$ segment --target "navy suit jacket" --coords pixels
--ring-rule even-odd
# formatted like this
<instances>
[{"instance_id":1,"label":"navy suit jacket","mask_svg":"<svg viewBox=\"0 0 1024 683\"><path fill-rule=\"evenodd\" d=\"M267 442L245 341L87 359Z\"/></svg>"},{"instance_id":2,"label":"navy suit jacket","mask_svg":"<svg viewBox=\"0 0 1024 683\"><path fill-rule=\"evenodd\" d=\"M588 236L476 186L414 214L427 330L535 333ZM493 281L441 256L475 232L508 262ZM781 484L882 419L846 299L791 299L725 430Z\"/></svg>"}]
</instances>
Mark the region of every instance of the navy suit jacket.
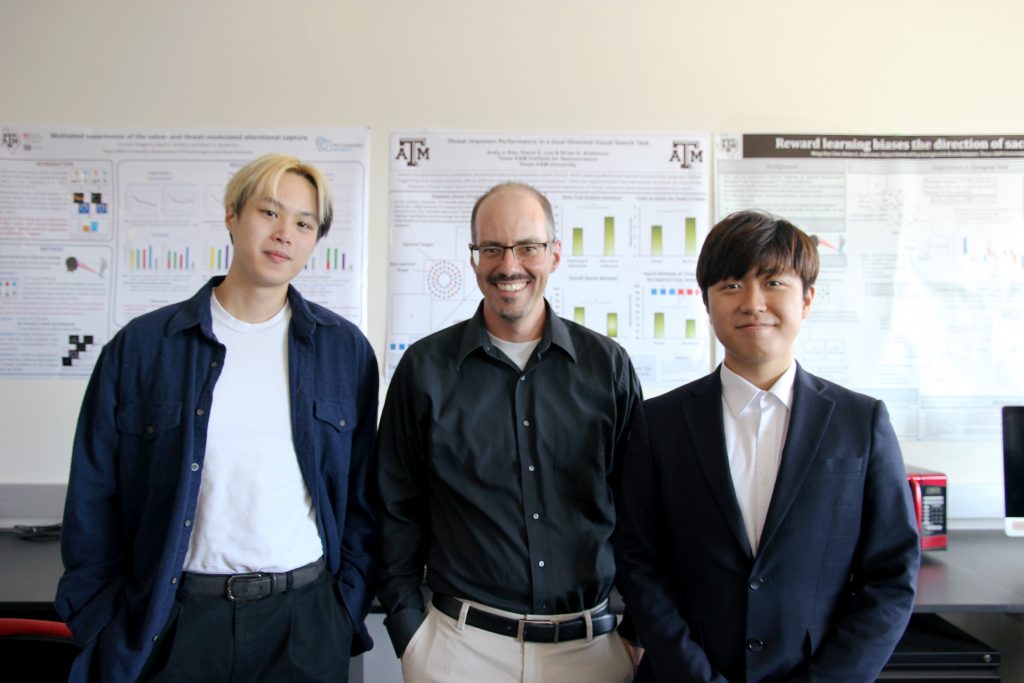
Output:
<instances>
[{"instance_id":1,"label":"navy suit jacket","mask_svg":"<svg viewBox=\"0 0 1024 683\"><path fill-rule=\"evenodd\" d=\"M617 526L615 537L619 587L646 651L636 680L760 682L777 681L874 681L902 634L912 611L920 553L917 527L898 443L883 403L809 374L797 366L788 433L758 552L751 551L734 490L725 445L720 371L646 402L636 416L628 450L617 484Z\"/></svg>"}]
</instances>

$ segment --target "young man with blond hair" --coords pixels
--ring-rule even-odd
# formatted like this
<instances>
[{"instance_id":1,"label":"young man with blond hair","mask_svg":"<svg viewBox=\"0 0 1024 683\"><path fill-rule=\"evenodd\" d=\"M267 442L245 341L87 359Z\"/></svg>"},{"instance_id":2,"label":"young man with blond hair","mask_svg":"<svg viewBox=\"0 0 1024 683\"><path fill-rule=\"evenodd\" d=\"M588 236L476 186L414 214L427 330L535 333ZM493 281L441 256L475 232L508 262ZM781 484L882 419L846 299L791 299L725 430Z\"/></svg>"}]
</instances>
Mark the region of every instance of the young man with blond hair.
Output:
<instances>
[{"instance_id":1,"label":"young man with blond hair","mask_svg":"<svg viewBox=\"0 0 1024 683\"><path fill-rule=\"evenodd\" d=\"M212 278L193 298L135 318L103 348L86 392L74 443L62 539L64 569L55 604L84 650L74 664L70 681L344 681L350 657L372 646L363 622L373 594L376 523L366 482L375 432L378 372L371 346L355 326L328 310L305 300L291 284L332 222L332 207L328 182L319 170L294 158L278 154L262 157L238 170L225 192L226 224L235 252L226 276Z\"/></svg>"}]
</instances>

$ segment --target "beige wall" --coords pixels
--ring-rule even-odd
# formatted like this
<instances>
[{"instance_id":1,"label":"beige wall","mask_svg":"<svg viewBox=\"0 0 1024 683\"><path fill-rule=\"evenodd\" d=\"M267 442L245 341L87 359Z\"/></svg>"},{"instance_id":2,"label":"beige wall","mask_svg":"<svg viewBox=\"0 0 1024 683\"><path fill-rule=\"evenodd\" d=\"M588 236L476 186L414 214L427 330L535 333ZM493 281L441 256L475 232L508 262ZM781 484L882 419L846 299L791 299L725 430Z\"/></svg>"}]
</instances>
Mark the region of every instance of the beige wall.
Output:
<instances>
[{"instance_id":1,"label":"beige wall","mask_svg":"<svg viewBox=\"0 0 1024 683\"><path fill-rule=\"evenodd\" d=\"M1024 47L1020 34L1024 5L1017 0L990 0L969 5L949 0L863 0L858 3L677 0L515 0L375 0L237 0L93 0L0 0L0 122L167 126L371 126L373 135L369 259L369 336L379 354L383 351L387 273L387 136L389 129L416 127L528 130L830 132L910 134L1024 133L1024 91L1019 86ZM61 482L66 478L73 424L85 382L0 380L0 483ZM998 495L1001 477L999 444L906 443L908 461L948 470L965 495Z\"/></svg>"}]
</instances>

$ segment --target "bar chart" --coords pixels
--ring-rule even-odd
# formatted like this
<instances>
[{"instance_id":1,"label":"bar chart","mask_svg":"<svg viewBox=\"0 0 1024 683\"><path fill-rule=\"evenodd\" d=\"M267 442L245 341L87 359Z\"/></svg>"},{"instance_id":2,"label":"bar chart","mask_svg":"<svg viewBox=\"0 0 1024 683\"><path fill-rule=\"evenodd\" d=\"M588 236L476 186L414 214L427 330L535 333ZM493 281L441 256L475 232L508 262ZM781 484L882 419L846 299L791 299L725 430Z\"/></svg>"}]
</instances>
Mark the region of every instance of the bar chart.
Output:
<instances>
[{"instance_id":1,"label":"bar chart","mask_svg":"<svg viewBox=\"0 0 1024 683\"><path fill-rule=\"evenodd\" d=\"M691 286L651 287L644 296L643 310L644 337L650 339L676 339L697 340L701 333L699 328L706 319L699 290Z\"/></svg>"},{"instance_id":2,"label":"bar chart","mask_svg":"<svg viewBox=\"0 0 1024 683\"><path fill-rule=\"evenodd\" d=\"M230 264L231 256L231 244L226 244L221 247L213 246L209 247L209 268L211 272L227 271Z\"/></svg>"},{"instance_id":3,"label":"bar chart","mask_svg":"<svg viewBox=\"0 0 1024 683\"><path fill-rule=\"evenodd\" d=\"M633 255L629 234L630 222L627 216L617 215L614 211L589 208L568 207L563 209L563 255L573 257L623 257Z\"/></svg>"},{"instance_id":4,"label":"bar chart","mask_svg":"<svg viewBox=\"0 0 1024 683\"><path fill-rule=\"evenodd\" d=\"M341 271L345 270L347 266L345 250L336 246L324 245L320 245L316 251L309 259L304 267L304 271L308 273L317 273L321 272L325 273Z\"/></svg>"},{"instance_id":5,"label":"bar chart","mask_svg":"<svg viewBox=\"0 0 1024 683\"><path fill-rule=\"evenodd\" d=\"M597 303L588 305L574 305L571 310L573 322L586 327L612 338L620 338L619 311L610 309L610 304Z\"/></svg>"},{"instance_id":6,"label":"bar chart","mask_svg":"<svg viewBox=\"0 0 1024 683\"><path fill-rule=\"evenodd\" d=\"M134 273L152 271L195 271L196 263L193 250L187 246L181 246L169 247L165 245L146 244L139 246L130 246L126 251L126 266L128 271Z\"/></svg>"},{"instance_id":7,"label":"bar chart","mask_svg":"<svg viewBox=\"0 0 1024 683\"><path fill-rule=\"evenodd\" d=\"M641 229L640 248L640 255L657 258L672 257L698 257L698 224L696 216L664 215L644 216Z\"/></svg>"}]
</instances>

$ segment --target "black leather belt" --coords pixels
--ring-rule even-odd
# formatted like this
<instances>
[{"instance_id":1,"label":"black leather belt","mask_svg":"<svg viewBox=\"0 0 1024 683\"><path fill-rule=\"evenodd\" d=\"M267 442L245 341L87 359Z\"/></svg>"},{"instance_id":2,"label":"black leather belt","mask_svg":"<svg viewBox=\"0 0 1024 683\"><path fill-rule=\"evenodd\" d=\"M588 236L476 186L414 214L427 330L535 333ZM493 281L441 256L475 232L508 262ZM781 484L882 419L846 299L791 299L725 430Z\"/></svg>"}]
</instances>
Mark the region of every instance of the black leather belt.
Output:
<instances>
[{"instance_id":1,"label":"black leather belt","mask_svg":"<svg viewBox=\"0 0 1024 683\"><path fill-rule=\"evenodd\" d=\"M516 619L499 615L470 606L465 623L471 626L494 633L511 637L527 642L554 643L578 640L587 638L586 620L583 616L561 621ZM611 632L616 628L617 622L615 615L609 613L607 603L591 612L592 635L597 636ZM443 613L454 619L459 619L463 603L459 600L439 593L433 593L432 604Z\"/></svg>"},{"instance_id":2,"label":"black leather belt","mask_svg":"<svg viewBox=\"0 0 1024 683\"><path fill-rule=\"evenodd\" d=\"M319 578L325 566L324 558L321 558L314 562L287 572L259 572L228 575L222 574L206 574L186 572L182 575L180 590L187 594L225 597L229 600L257 600L275 594L281 593L307 585Z\"/></svg>"}]
</instances>

